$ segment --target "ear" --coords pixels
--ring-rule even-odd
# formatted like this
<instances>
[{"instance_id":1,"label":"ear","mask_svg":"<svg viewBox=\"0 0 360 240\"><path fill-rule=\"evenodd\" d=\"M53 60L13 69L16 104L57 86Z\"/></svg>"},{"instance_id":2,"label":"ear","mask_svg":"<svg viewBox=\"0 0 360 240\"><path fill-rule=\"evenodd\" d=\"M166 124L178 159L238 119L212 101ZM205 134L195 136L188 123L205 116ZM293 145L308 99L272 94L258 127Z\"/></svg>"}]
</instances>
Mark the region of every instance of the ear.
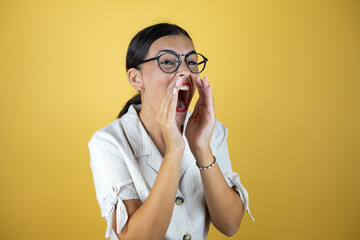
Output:
<instances>
[{"instance_id":1,"label":"ear","mask_svg":"<svg viewBox=\"0 0 360 240\"><path fill-rule=\"evenodd\" d=\"M140 91L143 84L142 77L142 75L140 71L135 68L130 68L127 72L128 81L135 89Z\"/></svg>"}]
</instances>

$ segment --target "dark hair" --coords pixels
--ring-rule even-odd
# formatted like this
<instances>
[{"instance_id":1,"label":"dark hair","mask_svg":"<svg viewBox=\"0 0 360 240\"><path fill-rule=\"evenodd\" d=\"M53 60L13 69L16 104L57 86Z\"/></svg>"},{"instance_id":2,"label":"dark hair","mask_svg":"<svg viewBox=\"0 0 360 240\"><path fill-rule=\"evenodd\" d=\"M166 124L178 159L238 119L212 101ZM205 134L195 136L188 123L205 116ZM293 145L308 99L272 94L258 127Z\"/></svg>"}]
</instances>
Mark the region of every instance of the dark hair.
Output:
<instances>
[{"instance_id":1,"label":"dark hair","mask_svg":"<svg viewBox=\"0 0 360 240\"><path fill-rule=\"evenodd\" d=\"M153 42L162 37L170 35L177 35L182 34L192 40L188 33L182 28L174 24L164 23L160 23L148 27L144 29L137 33L131 41L128 48L126 58L126 68L127 72L130 68L135 68L140 70L139 64L144 60L147 55L149 49ZM117 117L120 118L128 111L129 107L133 104L141 104L141 92L140 92L128 101L120 112Z\"/></svg>"}]
</instances>

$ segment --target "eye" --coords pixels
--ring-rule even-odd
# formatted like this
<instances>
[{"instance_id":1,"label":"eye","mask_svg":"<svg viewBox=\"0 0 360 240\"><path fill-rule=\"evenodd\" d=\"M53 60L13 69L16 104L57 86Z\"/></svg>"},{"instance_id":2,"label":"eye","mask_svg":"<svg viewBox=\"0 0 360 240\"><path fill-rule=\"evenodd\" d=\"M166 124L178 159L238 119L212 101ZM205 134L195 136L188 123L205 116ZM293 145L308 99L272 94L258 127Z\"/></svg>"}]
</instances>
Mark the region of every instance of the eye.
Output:
<instances>
[{"instance_id":1,"label":"eye","mask_svg":"<svg viewBox=\"0 0 360 240\"><path fill-rule=\"evenodd\" d=\"M196 65L198 64L194 61L188 61L188 64L191 65Z\"/></svg>"},{"instance_id":2,"label":"eye","mask_svg":"<svg viewBox=\"0 0 360 240\"><path fill-rule=\"evenodd\" d=\"M160 64L165 65L172 65L175 63L169 60L163 60L165 61L161 61Z\"/></svg>"}]
</instances>

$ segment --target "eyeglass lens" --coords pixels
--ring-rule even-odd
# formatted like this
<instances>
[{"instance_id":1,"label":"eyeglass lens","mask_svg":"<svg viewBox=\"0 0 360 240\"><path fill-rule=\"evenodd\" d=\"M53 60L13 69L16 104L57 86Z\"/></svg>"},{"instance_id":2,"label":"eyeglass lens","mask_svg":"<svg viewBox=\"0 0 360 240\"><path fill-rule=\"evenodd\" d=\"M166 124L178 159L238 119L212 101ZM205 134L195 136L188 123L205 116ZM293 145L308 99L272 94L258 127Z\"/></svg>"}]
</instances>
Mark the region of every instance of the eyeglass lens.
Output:
<instances>
[{"instance_id":1,"label":"eyeglass lens","mask_svg":"<svg viewBox=\"0 0 360 240\"><path fill-rule=\"evenodd\" d=\"M179 64L178 57L177 55L170 53L164 53L158 58L160 68L165 72L169 73L173 72L177 69ZM205 66L205 60L201 55L197 53L193 53L193 54L188 55L187 62L187 64L190 70L194 73L198 73L203 71Z\"/></svg>"}]
</instances>

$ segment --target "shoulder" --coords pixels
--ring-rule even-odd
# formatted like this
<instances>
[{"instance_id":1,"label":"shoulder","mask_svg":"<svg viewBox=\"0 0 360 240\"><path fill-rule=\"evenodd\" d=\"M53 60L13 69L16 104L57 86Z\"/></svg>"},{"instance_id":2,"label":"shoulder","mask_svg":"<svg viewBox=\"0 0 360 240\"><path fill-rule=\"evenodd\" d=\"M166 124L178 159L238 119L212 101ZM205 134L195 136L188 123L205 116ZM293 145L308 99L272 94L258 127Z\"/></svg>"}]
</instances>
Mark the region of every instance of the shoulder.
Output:
<instances>
[{"instance_id":1,"label":"shoulder","mask_svg":"<svg viewBox=\"0 0 360 240\"><path fill-rule=\"evenodd\" d=\"M121 167L124 163L124 154L121 150L120 144L124 144L119 141L120 138L124 138L122 127L122 119L117 119L112 122L104 127L96 131L92 136L88 143L88 147L90 155L90 165L92 169L96 171L102 169L112 173L114 169Z\"/></svg>"},{"instance_id":2,"label":"shoulder","mask_svg":"<svg viewBox=\"0 0 360 240\"><path fill-rule=\"evenodd\" d=\"M96 144L106 143L110 143L110 144L115 141L118 136L123 132L122 129L122 125L123 123L121 118L120 118L113 121L109 124L102 128L96 131L91 137L88 144L90 146Z\"/></svg>"}]
</instances>

